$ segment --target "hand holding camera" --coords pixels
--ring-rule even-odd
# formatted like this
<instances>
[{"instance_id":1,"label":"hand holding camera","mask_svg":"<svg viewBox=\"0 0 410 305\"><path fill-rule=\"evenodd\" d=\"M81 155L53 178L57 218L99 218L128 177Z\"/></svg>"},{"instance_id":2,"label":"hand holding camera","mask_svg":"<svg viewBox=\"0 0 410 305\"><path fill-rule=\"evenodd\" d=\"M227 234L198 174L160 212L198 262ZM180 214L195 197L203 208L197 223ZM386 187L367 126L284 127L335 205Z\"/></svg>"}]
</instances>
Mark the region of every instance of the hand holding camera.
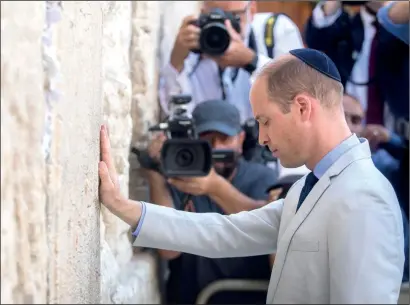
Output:
<instances>
[{"instance_id":1,"label":"hand holding camera","mask_svg":"<svg viewBox=\"0 0 410 305\"><path fill-rule=\"evenodd\" d=\"M255 56L254 52L245 45L241 36L240 17L232 13L215 8L208 14L202 14L197 18L190 16L186 17L183 21L175 42L171 57L171 63L179 73L183 68L183 63L190 52L201 54L205 54L205 57L211 58L216 61L222 69L229 66L241 68L251 63Z\"/></svg>"},{"instance_id":2,"label":"hand holding camera","mask_svg":"<svg viewBox=\"0 0 410 305\"><path fill-rule=\"evenodd\" d=\"M188 194L195 196L210 195L210 193L214 187L218 182L218 179L222 178L216 173L214 169L211 169L208 175L203 177L177 177L168 179L169 183L183 193Z\"/></svg>"},{"instance_id":3,"label":"hand holding camera","mask_svg":"<svg viewBox=\"0 0 410 305\"><path fill-rule=\"evenodd\" d=\"M253 60L255 53L245 45L239 33L235 31L232 25L230 20L226 20L225 23L226 28L230 36L230 43L228 49L220 56L212 57L215 62L222 68L231 67L236 67L240 68L245 66Z\"/></svg>"},{"instance_id":4,"label":"hand holding camera","mask_svg":"<svg viewBox=\"0 0 410 305\"><path fill-rule=\"evenodd\" d=\"M171 63L176 70L180 72L183 68L184 61L188 55L191 49L199 49L199 37L201 30L197 26L193 24L197 18L194 16L187 16L183 21L175 41L174 47L171 54Z\"/></svg>"},{"instance_id":5,"label":"hand holding camera","mask_svg":"<svg viewBox=\"0 0 410 305\"><path fill-rule=\"evenodd\" d=\"M151 158L155 161L159 163L160 163L161 159L161 151L164 143L166 139L166 137L164 133L161 133L157 135L156 136L150 143L148 147L148 153Z\"/></svg>"}]
</instances>

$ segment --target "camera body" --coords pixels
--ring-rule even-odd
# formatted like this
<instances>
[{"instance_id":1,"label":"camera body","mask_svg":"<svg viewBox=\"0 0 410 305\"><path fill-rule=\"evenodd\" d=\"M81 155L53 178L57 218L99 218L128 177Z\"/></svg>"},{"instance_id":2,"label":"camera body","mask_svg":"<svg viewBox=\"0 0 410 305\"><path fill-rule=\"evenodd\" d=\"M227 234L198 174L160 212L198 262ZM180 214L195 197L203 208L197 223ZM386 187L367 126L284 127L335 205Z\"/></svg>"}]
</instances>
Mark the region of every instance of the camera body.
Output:
<instances>
[{"instance_id":1,"label":"camera body","mask_svg":"<svg viewBox=\"0 0 410 305\"><path fill-rule=\"evenodd\" d=\"M201 14L198 19L191 23L201 29L199 40L200 50L190 50L195 53L205 53L212 56L218 56L223 55L228 48L231 40L229 33L225 25L225 20L230 20L233 27L240 34L240 17L228 12L226 12L216 7L207 14Z\"/></svg>"},{"instance_id":2,"label":"camera body","mask_svg":"<svg viewBox=\"0 0 410 305\"><path fill-rule=\"evenodd\" d=\"M170 101L171 113L166 121L150 128L149 131L163 131L168 139L164 141L161 151L160 163L152 159L147 150L140 150L135 147L131 148L131 152L137 155L138 160L142 168L156 171L167 177L198 177L208 175L214 162L229 164L235 161L238 156L236 152L232 150L212 150L210 143L206 140L200 140L196 132L194 120L187 110L186 106L191 100L191 96L185 95L174 95Z\"/></svg>"},{"instance_id":3,"label":"camera body","mask_svg":"<svg viewBox=\"0 0 410 305\"><path fill-rule=\"evenodd\" d=\"M191 115L187 112L186 105L191 101L191 97L186 95L177 95L172 97L170 103L171 109L171 113L166 122L161 123L157 126L150 128L150 131L161 130L165 132L167 139L164 143L161 152L161 157L162 173L167 177L190 176L206 176L209 172L212 166L212 149L208 141L199 139L195 131L194 121Z\"/></svg>"}]
</instances>

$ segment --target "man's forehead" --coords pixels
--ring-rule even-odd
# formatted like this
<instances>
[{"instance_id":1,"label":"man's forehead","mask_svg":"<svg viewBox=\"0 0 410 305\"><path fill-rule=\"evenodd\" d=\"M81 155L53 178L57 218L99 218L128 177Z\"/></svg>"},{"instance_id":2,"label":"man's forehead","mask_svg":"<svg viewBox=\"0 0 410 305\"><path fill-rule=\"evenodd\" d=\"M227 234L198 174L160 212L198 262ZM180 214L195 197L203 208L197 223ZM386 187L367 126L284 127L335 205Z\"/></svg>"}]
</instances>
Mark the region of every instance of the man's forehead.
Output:
<instances>
[{"instance_id":1,"label":"man's forehead","mask_svg":"<svg viewBox=\"0 0 410 305\"><path fill-rule=\"evenodd\" d=\"M242 10L246 8L247 6L249 1L203 1L203 8L204 10L208 10L212 8L219 8L226 11L231 11Z\"/></svg>"}]
</instances>

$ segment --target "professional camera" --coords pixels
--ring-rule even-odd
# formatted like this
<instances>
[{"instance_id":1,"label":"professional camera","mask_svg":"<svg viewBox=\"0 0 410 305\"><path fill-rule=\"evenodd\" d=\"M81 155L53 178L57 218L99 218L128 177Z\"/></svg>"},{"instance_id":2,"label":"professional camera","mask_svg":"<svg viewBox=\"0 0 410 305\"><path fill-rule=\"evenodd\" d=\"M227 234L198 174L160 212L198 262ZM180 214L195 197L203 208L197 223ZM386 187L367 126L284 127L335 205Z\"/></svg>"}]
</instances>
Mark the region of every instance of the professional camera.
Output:
<instances>
[{"instance_id":1,"label":"professional camera","mask_svg":"<svg viewBox=\"0 0 410 305\"><path fill-rule=\"evenodd\" d=\"M183 176L206 176L210 171L212 164L212 151L209 142L198 138L194 126L194 122L192 116L187 112L186 105L191 101L191 97L186 95L172 96L172 100L170 101L171 113L166 122L161 123L157 126L150 128L150 131L164 131L166 135L167 139L164 143L161 152L161 161L163 174L168 177Z\"/></svg>"},{"instance_id":2,"label":"professional camera","mask_svg":"<svg viewBox=\"0 0 410 305\"><path fill-rule=\"evenodd\" d=\"M208 14L201 14L198 20L191 22L201 29L199 41L200 50L191 50L195 53L205 53L214 56L220 56L226 51L230 44L231 39L228 31L225 25L225 20L230 20L233 28L240 34L240 17L228 12L215 8Z\"/></svg>"},{"instance_id":3,"label":"professional camera","mask_svg":"<svg viewBox=\"0 0 410 305\"><path fill-rule=\"evenodd\" d=\"M133 147L132 152L136 154L140 163L143 168L159 171L165 176L170 177L207 176L214 162L228 163L233 161L236 157L235 152L230 150L215 150L213 151L208 141L199 139L195 131L195 125L192 116L187 112L186 105L191 101L191 97L186 95L176 95L170 100L171 113L166 121L150 128L149 131L164 131L167 138L164 143L161 152L161 162L160 166L150 157L147 151L141 151Z\"/></svg>"}]
</instances>

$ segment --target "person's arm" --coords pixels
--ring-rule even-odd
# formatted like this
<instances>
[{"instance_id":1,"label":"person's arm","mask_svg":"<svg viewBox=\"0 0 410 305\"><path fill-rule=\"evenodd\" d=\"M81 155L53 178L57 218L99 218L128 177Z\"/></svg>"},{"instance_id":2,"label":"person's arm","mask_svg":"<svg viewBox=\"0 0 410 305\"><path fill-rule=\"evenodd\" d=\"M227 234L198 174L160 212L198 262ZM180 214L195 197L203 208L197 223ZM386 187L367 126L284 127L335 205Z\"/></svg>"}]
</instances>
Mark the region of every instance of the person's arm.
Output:
<instances>
[{"instance_id":1,"label":"person's arm","mask_svg":"<svg viewBox=\"0 0 410 305\"><path fill-rule=\"evenodd\" d=\"M226 214L232 214L237 213L243 211L248 211L259 208L266 205L268 203L264 200L255 200L247 196L234 187L231 183L221 176L217 175L208 195L213 200L223 209Z\"/></svg>"},{"instance_id":2,"label":"person's arm","mask_svg":"<svg viewBox=\"0 0 410 305\"><path fill-rule=\"evenodd\" d=\"M167 185L165 180L158 172L149 171L147 174L147 178L149 186L149 193L151 202L165 207L174 208L173 201ZM180 256L181 252L158 249L158 253L163 259L170 260L174 259ZM138 236L138 232L136 232L134 236Z\"/></svg>"},{"instance_id":3,"label":"person's arm","mask_svg":"<svg viewBox=\"0 0 410 305\"><path fill-rule=\"evenodd\" d=\"M330 304L397 304L397 299L401 282L404 262L403 239L403 227L397 201L393 195L383 198L371 189L377 187L372 185L355 192L355 197L346 197L333 206L337 207L332 214L329 223L328 245L330 272Z\"/></svg>"},{"instance_id":4,"label":"person's arm","mask_svg":"<svg viewBox=\"0 0 410 305\"><path fill-rule=\"evenodd\" d=\"M385 29L393 35L407 44L409 44L409 1L392 1L392 2L381 8L378 12L377 16L380 23Z\"/></svg>"},{"instance_id":5,"label":"person's arm","mask_svg":"<svg viewBox=\"0 0 410 305\"><path fill-rule=\"evenodd\" d=\"M151 204L145 203L146 212L141 229L134 242L134 246L139 246L177 251L212 258L235 257L241 257L270 254L276 252L277 240L283 205L283 201L281 200L249 212L243 212L226 216L216 213L191 213ZM136 204L128 200L126 204ZM119 215L120 219L126 215Z\"/></svg>"},{"instance_id":6,"label":"person's arm","mask_svg":"<svg viewBox=\"0 0 410 305\"><path fill-rule=\"evenodd\" d=\"M403 139L397 134L393 132L390 132L388 142L380 144L380 148L384 149L392 156L396 159L399 160L401 159L405 150L405 143Z\"/></svg>"},{"instance_id":7,"label":"person's arm","mask_svg":"<svg viewBox=\"0 0 410 305\"><path fill-rule=\"evenodd\" d=\"M255 164L249 163L247 166L247 173L250 177L243 177L247 183L243 185L243 189L239 190L226 180L220 176L217 176L216 182L212 184L210 196L226 213L236 213L262 207L268 203L269 196L266 191L277 179L277 175L275 171L267 167L260 164Z\"/></svg>"},{"instance_id":8,"label":"person's arm","mask_svg":"<svg viewBox=\"0 0 410 305\"><path fill-rule=\"evenodd\" d=\"M161 108L166 116L170 114L169 103L172 96L179 94L184 94L191 95L192 92L190 79L189 78L189 72L191 57L188 57L185 61L184 68L180 72L176 70L170 62L163 67L160 72L159 87L159 99Z\"/></svg>"}]
</instances>

